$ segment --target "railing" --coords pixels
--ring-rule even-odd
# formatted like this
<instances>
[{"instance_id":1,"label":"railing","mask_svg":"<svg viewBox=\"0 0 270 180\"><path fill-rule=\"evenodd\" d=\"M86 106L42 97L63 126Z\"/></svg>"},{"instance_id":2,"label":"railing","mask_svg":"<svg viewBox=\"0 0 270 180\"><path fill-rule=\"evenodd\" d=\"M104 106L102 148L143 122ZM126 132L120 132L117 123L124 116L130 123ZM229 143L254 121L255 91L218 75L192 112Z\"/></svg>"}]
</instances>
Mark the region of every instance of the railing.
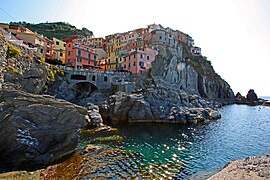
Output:
<instances>
[{"instance_id":1,"label":"railing","mask_svg":"<svg viewBox=\"0 0 270 180\"><path fill-rule=\"evenodd\" d=\"M89 69L79 69L68 67L58 67L64 70L65 71L73 72L73 73L77 72L82 73L97 73L101 74L114 75L130 75L130 73L128 72L121 72L109 71L97 69L87 70Z\"/></svg>"}]
</instances>

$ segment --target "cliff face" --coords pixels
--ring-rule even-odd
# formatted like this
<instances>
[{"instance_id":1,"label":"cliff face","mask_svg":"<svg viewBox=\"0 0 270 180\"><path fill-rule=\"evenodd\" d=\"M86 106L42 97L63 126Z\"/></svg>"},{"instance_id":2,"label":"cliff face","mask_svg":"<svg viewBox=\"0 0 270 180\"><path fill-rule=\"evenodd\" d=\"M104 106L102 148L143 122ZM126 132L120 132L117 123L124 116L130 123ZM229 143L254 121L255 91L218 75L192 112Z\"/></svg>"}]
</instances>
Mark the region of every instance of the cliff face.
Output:
<instances>
[{"instance_id":1,"label":"cliff face","mask_svg":"<svg viewBox=\"0 0 270 180\"><path fill-rule=\"evenodd\" d=\"M184 61L182 56L183 50L179 48L178 50L172 50L163 46L159 46L159 53L154 62L152 68L151 74L156 84L163 84L174 89L178 89L178 91L184 91L189 94L195 94L199 95L204 98L212 99L233 100L234 98L234 94L228 83L221 78L218 74L216 74L210 62L205 59L201 58L197 58L193 60Z\"/></svg>"}]
</instances>

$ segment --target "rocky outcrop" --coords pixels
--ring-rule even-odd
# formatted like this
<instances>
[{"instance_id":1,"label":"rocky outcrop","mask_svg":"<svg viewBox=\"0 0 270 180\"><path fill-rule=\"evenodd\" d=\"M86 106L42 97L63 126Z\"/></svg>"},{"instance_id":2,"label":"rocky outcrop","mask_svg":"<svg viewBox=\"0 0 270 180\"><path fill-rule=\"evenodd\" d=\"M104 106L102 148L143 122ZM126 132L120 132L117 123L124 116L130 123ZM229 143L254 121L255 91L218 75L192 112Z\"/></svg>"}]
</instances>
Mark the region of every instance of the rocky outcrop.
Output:
<instances>
[{"instance_id":1,"label":"rocky outcrop","mask_svg":"<svg viewBox=\"0 0 270 180\"><path fill-rule=\"evenodd\" d=\"M79 137L79 129L85 125L85 116L87 113L87 109L62 100L57 100L50 96L35 95L15 90L4 91L0 92L0 137L0 170L11 170L32 167L36 167L54 162L72 153L77 145Z\"/></svg>"},{"instance_id":2,"label":"rocky outcrop","mask_svg":"<svg viewBox=\"0 0 270 180\"><path fill-rule=\"evenodd\" d=\"M245 180L254 179L259 179L263 180L270 179L270 155L265 155L267 156L250 157L230 162L218 173L215 175L209 178L209 180L234 179L241 179Z\"/></svg>"},{"instance_id":3,"label":"rocky outcrop","mask_svg":"<svg viewBox=\"0 0 270 180\"><path fill-rule=\"evenodd\" d=\"M40 94L45 86L46 82L47 73L45 72L47 71L45 66L43 65L38 65L34 68L29 70L27 70L22 73L20 73L12 71L6 71L4 77L4 82L7 83L11 84L16 85L16 89L35 94Z\"/></svg>"},{"instance_id":4,"label":"rocky outcrop","mask_svg":"<svg viewBox=\"0 0 270 180\"><path fill-rule=\"evenodd\" d=\"M246 96L247 100L247 101L251 102L258 101L258 99L257 95L253 89L250 89L247 94Z\"/></svg>"},{"instance_id":5,"label":"rocky outcrop","mask_svg":"<svg viewBox=\"0 0 270 180\"><path fill-rule=\"evenodd\" d=\"M225 101L223 100L234 101L234 94L228 83L221 78L218 74L216 74L210 62L204 58L188 59L184 59L182 56L183 52L180 48L176 51L175 51L163 46L158 47L159 50L158 55L153 63L151 74L156 84L165 84L172 89L182 90L189 94L191 93L196 94L204 98L210 99L214 99L218 101ZM160 80L157 83L156 79Z\"/></svg>"},{"instance_id":6,"label":"rocky outcrop","mask_svg":"<svg viewBox=\"0 0 270 180\"><path fill-rule=\"evenodd\" d=\"M100 107L100 112L103 118L107 120L117 121L124 122L156 122L179 123L196 122L201 121L212 120L220 118L220 114L216 111L210 108L203 108L203 106L207 106L205 101L197 97L199 96L186 96L185 102L189 104L189 107L185 106L178 100L172 101L158 100L157 98L145 97L141 94L132 94L128 95L122 92L118 92L114 95L110 96L108 103L104 104ZM196 106L197 103L200 107Z\"/></svg>"},{"instance_id":7,"label":"rocky outcrop","mask_svg":"<svg viewBox=\"0 0 270 180\"><path fill-rule=\"evenodd\" d=\"M98 106L91 103L89 103L86 105L87 109L87 113L88 113L86 117L86 123L85 127L88 129L96 127L103 126L103 120L99 112L99 108Z\"/></svg>"},{"instance_id":8,"label":"rocky outcrop","mask_svg":"<svg viewBox=\"0 0 270 180\"><path fill-rule=\"evenodd\" d=\"M241 95L239 92L235 95L235 103L238 104L242 104L254 106L258 105L269 106L270 106L270 104L268 100L262 99L257 97L257 95L253 89L250 89L247 94L246 97Z\"/></svg>"}]
</instances>

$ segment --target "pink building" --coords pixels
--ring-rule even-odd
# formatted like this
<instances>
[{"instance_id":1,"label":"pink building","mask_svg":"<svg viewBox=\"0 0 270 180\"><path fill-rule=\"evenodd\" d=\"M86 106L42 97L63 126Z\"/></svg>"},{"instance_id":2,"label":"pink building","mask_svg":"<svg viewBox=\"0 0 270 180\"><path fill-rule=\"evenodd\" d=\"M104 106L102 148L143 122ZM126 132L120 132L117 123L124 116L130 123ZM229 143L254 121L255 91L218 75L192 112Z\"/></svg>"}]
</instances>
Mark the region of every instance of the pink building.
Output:
<instances>
[{"instance_id":1,"label":"pink building","mask_svg":"<svg viewBox=\"0 0 270 180\"><path fill-rule=\"evenodd\" d=\"M151 63L155 60L155 58L158 53L156 50L147 47L142 50L130 51L129 54L121 57L119 62L123 70L127 70L134 74L141 74L148 71L151 67Z\"/></svg>"},{"instance_id":2,"label":"pink building","mask_svg":"<svg viewBox=\"0 0 270 180\"><path fill-rule=\"evenodd\" d=\"M79 69L97 69L98 67L98 54L92 49L86 46L74 43L75 42L68 42L66 45L66 55L67 63L71 64L72 67Z\"/></svg>"}]
</instances>

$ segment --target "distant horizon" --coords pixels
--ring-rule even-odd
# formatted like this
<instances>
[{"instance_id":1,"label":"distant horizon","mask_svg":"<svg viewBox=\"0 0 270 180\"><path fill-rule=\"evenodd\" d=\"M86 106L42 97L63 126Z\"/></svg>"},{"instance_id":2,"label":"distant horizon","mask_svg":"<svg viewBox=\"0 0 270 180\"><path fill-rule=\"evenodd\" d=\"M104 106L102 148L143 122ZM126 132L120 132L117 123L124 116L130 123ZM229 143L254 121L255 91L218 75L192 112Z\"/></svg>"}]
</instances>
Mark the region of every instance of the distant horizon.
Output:
<instances>
[{"instance_id":1,"label":"distant horizon","mask_svg":"<svg viewBox=\"0 0 270 180\"><path fill-rule=\"evenodd\" d=\"M37 0L15 0L2 2L0 6L0 22L4 22L8 23L12 22L25 21L31 23L60 22L66 22L79 28L85 27L94 33L95 37L104 37L107 35L120 32L124 32L149 25L154 23L179 30L190 35L195 41L195 46L202 47L202 55L208 57L212 64L215 70L225 81L229 83L235 94L239 91L242 95L246 95L249 89L254 89L258 96L270 96L270 87L264 84L269 81L268 70L270 66L270 33L270 1L266 0L257 1L249 0L230 0L224 1L206 0L202 1L198 0L191 0L187 1L181 0L155 1L156 2L138 0L134 3L129 2L122 0L106 1L102 0L61 0L57 1L49 0L45 1Z\"/></svg>"}]
</instances>

